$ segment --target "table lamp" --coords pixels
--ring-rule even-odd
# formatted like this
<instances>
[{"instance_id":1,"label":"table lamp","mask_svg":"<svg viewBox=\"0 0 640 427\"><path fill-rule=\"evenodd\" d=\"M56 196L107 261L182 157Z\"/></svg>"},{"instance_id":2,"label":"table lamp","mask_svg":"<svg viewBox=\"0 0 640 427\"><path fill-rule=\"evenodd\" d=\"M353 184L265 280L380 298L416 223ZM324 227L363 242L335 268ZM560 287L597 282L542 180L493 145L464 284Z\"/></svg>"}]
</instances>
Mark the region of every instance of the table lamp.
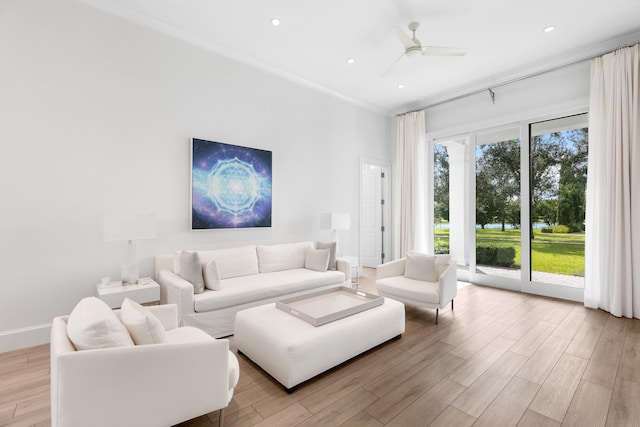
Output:
<instances>
[{"instance_id":1,"label":"table lamp","mask_svg":"<svg viewBox=\"0 0 640 427\"><path fill-rule=\"evenodd\" d=\"M137 284L139 277L139 269L136 244L136 240L155 238L155 214L125 214L121 215L108 215L104 217L104 241L124 241L123 253L121 270L122 284L124 285Z\"/></svg>"},{"instance_id":2,"label":"table lamp","mask_svg":"<svg viewBox=\"0 0 640 427\"><path fill-rule=\"evenodd\" d=\"M321 229L328 229L332 230L332 241L336 242L336 256L342 255L339 248L339 230L348 230L350 227L350 213L321 213Z\"/></svg>"}]
</instances>

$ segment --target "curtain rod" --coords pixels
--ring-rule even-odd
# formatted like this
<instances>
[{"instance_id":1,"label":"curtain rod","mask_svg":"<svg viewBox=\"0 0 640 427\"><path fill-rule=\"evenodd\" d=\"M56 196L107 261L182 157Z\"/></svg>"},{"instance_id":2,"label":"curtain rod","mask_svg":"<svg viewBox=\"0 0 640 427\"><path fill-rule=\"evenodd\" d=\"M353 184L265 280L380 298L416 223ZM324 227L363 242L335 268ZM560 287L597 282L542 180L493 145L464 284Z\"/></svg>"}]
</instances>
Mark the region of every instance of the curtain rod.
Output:
<instances>
[{"instance_id":1,"label":"curtain rod","mask_svg":"<svg viewBox=\"0 0 640 427\"><path fill-rule=\"evenodd\" d=\"M486 88L479 89L441 101L421 107L420 108L397 114L396 117L407 114L423 110L471 96L488 91L494 100L493 89L511 84L554 71L583 62L591 60L598 57L603 56L621 49L628 48L634 46L640 42L637 41L632 43L614 48L597 54L593 56L577 60L571 62L533 73L490 86Z\"/></svg>"}]
</instances>

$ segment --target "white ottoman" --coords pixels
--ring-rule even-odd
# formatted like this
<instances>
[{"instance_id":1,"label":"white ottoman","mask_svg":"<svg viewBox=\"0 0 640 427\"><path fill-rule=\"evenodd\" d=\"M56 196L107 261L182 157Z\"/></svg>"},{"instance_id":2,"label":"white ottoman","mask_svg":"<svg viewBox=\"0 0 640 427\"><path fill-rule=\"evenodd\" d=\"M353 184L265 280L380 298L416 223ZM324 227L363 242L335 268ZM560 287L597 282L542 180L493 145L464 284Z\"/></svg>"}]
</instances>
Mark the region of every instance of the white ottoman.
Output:
<instances>
[{"instance_id":1,"label":"white ottoman","mask_svg":"<svg viewBox=\"0 0 640 427\"><path fill-rule=\"evenodd\" d=\"M401 335L405 329L405 312L403 303L390 299L385 299L383 304L365 311L316 327L269 304L241 311L236 314L234 330L234 341L238 350L257 364L282 384L290 393L299 384L384 342Z\"/></svg>"}]
</instances>

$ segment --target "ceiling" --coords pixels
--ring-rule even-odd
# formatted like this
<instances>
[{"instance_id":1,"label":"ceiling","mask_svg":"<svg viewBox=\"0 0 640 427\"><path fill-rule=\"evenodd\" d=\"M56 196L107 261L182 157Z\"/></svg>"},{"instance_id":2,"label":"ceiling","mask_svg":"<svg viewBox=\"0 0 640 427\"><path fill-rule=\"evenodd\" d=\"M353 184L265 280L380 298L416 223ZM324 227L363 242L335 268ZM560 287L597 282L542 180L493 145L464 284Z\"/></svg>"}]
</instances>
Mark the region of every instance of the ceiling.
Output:
<instances>
[{"instance_id":1,"label":"ceiling","mask_svg":"<svg viewBox=\"0 0 640 427\"><path fill-rule=\"evenodd\" d=\"M212 51L330 93L371 109L389 114L430 105L469 92L594 56L620 46L640 41L640 0L548 0L528 1L498 0L208 0L83 0L84 2L204 47ZM386 78L381 75L403 52L403 46L390 30L390 26L400 26L408 32L407 23L418 20L421 24L416 35L424 45L466 48L469 53L461 57L419 56L406 59ZM542 30L551 24L557 28L547 34ZM272 25L272 17L281 20L279 27ZM348 58L356 60L353 64L346 63Z\"/></svg>"}]
</instances>

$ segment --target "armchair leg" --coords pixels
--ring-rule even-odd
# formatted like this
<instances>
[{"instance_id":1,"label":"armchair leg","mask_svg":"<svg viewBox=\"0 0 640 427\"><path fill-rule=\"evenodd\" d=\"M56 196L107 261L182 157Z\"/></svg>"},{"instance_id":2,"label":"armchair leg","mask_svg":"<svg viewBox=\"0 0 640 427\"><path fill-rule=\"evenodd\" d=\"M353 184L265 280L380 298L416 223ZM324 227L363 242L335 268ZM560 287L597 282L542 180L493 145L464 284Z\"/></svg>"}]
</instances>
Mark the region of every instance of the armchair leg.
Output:
<instances>
[{"instance_id":1,"label":"armchair leg","mask_svg":"<svg viewBox=\"0 0 640 427\"><path fill-rule=\"evenodd\" d=\"M454 301L452 298L451 303L451 308L453 312L454 309Z\"/></svg>"},{"instance_id":2,"label":"armchair leg","mask_svg":"<svg viewBox=\"0 0 640 427\"><path fill-rule=\"evenodd\" d=\"M436 324L438 324L438 319L439 309L436 309Z\"/></svg>"},{"instance_id":3,"label":"armchair leg","mask_svg":"<svg viewBox=\"0 0 640 427\"><path fill-rule=\"evenodd\" d=\"M220 408L222 409L219 409L219 413L218 424L219 427L223 427L224 425L224 408Z\"/></svg>"}]
</instances>

